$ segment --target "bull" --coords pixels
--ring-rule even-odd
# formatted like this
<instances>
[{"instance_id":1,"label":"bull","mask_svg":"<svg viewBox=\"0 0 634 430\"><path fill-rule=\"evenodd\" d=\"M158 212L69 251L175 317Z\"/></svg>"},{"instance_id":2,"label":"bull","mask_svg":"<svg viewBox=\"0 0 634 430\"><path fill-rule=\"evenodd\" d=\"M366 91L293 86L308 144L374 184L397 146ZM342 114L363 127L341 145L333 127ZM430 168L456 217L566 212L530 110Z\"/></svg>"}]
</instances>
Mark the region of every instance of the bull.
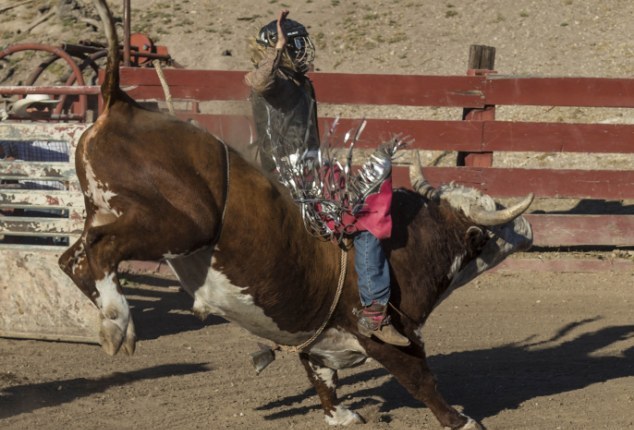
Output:
<instances>
[{"instance_id":1,"label":"bull","mask_svg":"<svg viewBox=\"0 0 634 430\"><path fill-rule=\"evenodd\" d=\"M521 215L531 203L531 195L513 207L500 209L490 197L476 190L452 185L431 189L423 180L416 184L417 191L396 189L392 209L394 230L391 238L383 243L392 269L393 322L411 341L411 346L399 348L359 334L353 310L359 305L355 270L344 270L352 263L354 250L342 250L337 244L316 240L305 230L300 212L286 190L273 178L266 175L217 138L192 125L161 113L145 110L120 89L118 43L110 12L104 0L95 0L109 44L105 80L102 86L104 112L81 137L76 153L75 165L85 200L86 218L82 235L60 258L59 265L100 311L100 343L107 354L134 353L136 338L133 320L116 271L121 260L168 260L183 287L194 299L193 312L203 318L212 312L280 345L294 345L321 402L328 424L345 425L364 421L359 415L339 403L336 394L337 370L360 364L370 356L386 368L414 397L428 406L443 427L466 430L482 428L478 423L451 407L437 390L435 378L427 364L421 328L432 310L450 291L466 283L513 252L529 247L532 239L531 227Z\"/></svg>"}]
</instances>

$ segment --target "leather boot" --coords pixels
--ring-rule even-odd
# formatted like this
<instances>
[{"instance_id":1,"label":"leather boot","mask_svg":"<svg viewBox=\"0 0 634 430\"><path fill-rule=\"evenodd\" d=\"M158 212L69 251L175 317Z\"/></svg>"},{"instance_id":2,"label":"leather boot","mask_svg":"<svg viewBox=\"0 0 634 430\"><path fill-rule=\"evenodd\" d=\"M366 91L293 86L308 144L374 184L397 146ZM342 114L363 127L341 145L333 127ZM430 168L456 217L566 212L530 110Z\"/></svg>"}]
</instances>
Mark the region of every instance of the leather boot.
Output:
<instances>
[{"instance_id":1,"label":"leather boot","mask_svg":"<svg viewBox=\"0 0 634 430\"><path fill-rule=\"evenodd\" d=\"M358 329L361 334L368 337L374 336L386 343L397 346L410 346L410 340L398 332L391 323L389 316L386 316L387 306L374 302L371 305L363 308L357 312L358 320Z\"/></svg>"}]
</instances>

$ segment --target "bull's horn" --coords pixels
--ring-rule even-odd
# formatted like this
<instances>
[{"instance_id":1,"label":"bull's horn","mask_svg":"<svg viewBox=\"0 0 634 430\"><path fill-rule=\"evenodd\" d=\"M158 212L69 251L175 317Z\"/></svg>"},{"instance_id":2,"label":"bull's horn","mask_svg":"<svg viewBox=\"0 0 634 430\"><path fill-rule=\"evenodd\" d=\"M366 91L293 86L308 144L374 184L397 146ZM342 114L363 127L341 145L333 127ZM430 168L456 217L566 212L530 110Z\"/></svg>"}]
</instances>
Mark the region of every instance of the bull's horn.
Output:
<instances>
[{"instance_id":1,"label":"bull's horn","mask_svg":"<svg viewBox=\"0 0 634 430\"><path fill-rule=\"evenodd\" d=\"M469 214L470 219L480 225L487 226L492 226L504 224L511 221L519 216L526 211L532 202L534 197L533 193L529 193L522 201L511 207L499 210L492 211L488 211L480 207L472 207Z\"/></svg>"},{"instance_id":2,"label":"bull's horn","mask_svg":"<svg viewBox=\"0 0 634 430\"><path fill-rule=\"evenodd\" d=\"M413 189L420 194L429 198L434 194L435 190L433 186L424 178L423 173L422 163L420 157L419 151L415 151L418 167L418 174L416 178L413 182Z\"/></svg>"},{"instance_id":3,"label":"bull's horn","mask_svg":"<svg viewBox=\"0 0 634 430\"><path fill-rule=\"evenodd\" d=\"M423 178L417 178L413 183L413 187L415 191L424 196L427 196L434 191L435 191L434 187L427 181Z\"/></svg>"}]
</instances>

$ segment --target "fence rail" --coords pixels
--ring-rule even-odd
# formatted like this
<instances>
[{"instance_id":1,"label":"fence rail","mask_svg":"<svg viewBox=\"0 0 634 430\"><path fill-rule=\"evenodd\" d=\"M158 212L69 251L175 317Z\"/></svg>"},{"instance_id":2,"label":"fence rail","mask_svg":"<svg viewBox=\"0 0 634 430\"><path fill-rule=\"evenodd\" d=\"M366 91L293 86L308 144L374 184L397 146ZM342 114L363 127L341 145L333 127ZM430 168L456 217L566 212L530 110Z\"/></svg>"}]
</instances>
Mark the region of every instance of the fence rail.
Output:
<instances>
[{"instance_id":1,"label":"fence rail","mask_svg":"<svg viewBox=\"0 0 634 430\"><path fill-rule=\"evenodd\" d=\"M634 108L634 79L501 76L491 71L473 69L465 76L423 76L317 73L311 74L320 105L434 107L456 108L461 118L440 120L387 118L377 114L369 119L358 148L370 149L393 133L401 133L414 139L411 150L434 151L453 151L463 155L456 166L426 167L425 174L433 186L452 181L480 189L494 197L512 199L533 191L538 199L576 199L580 204L566 212L545 210L529 215L535 227L548 229L548 234L536 233L535 245L549 247L594 246L634 246L634 205L629 201L634 199L634 124L575 123L495 120L495 109L499 106L561 106ZM169 69L164 72L173 99L189 101L193 109L176 112L181 119L192 120L234 146L243 146L252 139L254 132L248 115L203 114L198 107L205 102L241 102L248 109L248 90L244 82L245 71L224 71ZM493 166L492 160L501 154L518 152L540 154L620 154L623 160L619 168L562 168L544 163L538 168L515 165ZM33 174L41 180L68 181L69 190L78 190L72 165L0 163L0 180L18 180ZM159 79L154 70L141 68L121 68L121 85L136 100L163 100L165 96ZM410 169L406 166L396 166L394 172L395 183L400 186L410 186ZM339 128L348 130L358 124L358 120L341 119ZM0 204L7 207L13 191L5 190L0 196ZM320 127L323 131L334 119L320 116ZM592 202L592 211L583 212L580 208L589 206Z\"/></svg>"},{"instance_id":2,"label":"fence rail","mask_svg":"<svg viewBox=\"0 0 634 430\"><path fill-rule=\"evenodd\" d=\"M561 106L634 108L634 79L559 77L523 77L492 74L480 76L388 75L336 73L312 73L311 78L315 87L319 103L450 107L481 108L491 105ZM164 71L173 98L204 100L244 100L248 95L248 90L243 83L245 71L222 71L170 69ZM163 99L164 95L159 79L153 70L141 68L124 68L122 72L122 84L129 86L128 93L136 98Z\"/></svg>"}]
</instances>

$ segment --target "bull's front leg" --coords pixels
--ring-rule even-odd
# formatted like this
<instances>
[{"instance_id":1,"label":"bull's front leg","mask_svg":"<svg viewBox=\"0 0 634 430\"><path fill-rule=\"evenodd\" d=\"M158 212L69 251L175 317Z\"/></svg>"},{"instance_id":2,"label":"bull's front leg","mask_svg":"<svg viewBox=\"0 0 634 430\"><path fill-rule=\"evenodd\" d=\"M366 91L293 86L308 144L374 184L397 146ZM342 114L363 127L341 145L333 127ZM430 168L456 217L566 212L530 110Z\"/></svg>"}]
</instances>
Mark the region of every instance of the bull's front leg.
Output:
<instances>
[{"instance_id":1,"label":"bull's front leg","mask_svg":"<svg viewBox=\"0 0 634 430\"><path fill-rule=\"evenodd\" d=\"M422 346L414 344L407 348L399 348L367 339L359 339L369 356L373 358L383 365L398 381L406 389L418 400L426 404L444 428L455 430L482 430L481 426L473 419L459 412L448 404L437 389L436 379L427 365L425 352Z\"/></svg>"},{"instance_id":2,"label":"bull's front leg","mask_svg":"<svg viewBox=\"0 0 634 430\"><path fill-rule=\"evenodd\" d=\"M94 255L100 255L99 249L105 247L97 241L91 244L92 266L87 250L86 240L84 236L69 248L59 259L59 264L61 268L75 283L80 289L99 309L101 321L99 335L102 348L110 355L115 355L121 347L127 355L134 354L136 338L135 329L127 301L123 295L116 273L116 264L109 265L100 261L99 266L95 266ZM95 273L99 274L96 278Z\"/></svg>"},{"instance_id":3,"label":"bull's front leg","mask_svg":"<svg viewBox=\"0 0 634 430\"><path fill-rule=\"evenodd\" d=\"M84 245L80 238L60 256L58 263L61 269L69 276L82 292L85 295L95 304L98 296L93 276L88 263Z\"/></svg>"},{"instance_id":4,"label":"bull's front leg","mask_svg":"<svg viewBox=\"0 0 634 430\"><path fill-rule=\"evenodd\" d=\"M337 398L336 391L338 380L337 371L328 367L322 366L311 360L309 355L305 353L300 353L300 360L304 366L310 380L318 394L325 414L325 420L330 425L346 425L363 423L364 421L361 416L340 404Z\"/></svg>"}]
</instances>

